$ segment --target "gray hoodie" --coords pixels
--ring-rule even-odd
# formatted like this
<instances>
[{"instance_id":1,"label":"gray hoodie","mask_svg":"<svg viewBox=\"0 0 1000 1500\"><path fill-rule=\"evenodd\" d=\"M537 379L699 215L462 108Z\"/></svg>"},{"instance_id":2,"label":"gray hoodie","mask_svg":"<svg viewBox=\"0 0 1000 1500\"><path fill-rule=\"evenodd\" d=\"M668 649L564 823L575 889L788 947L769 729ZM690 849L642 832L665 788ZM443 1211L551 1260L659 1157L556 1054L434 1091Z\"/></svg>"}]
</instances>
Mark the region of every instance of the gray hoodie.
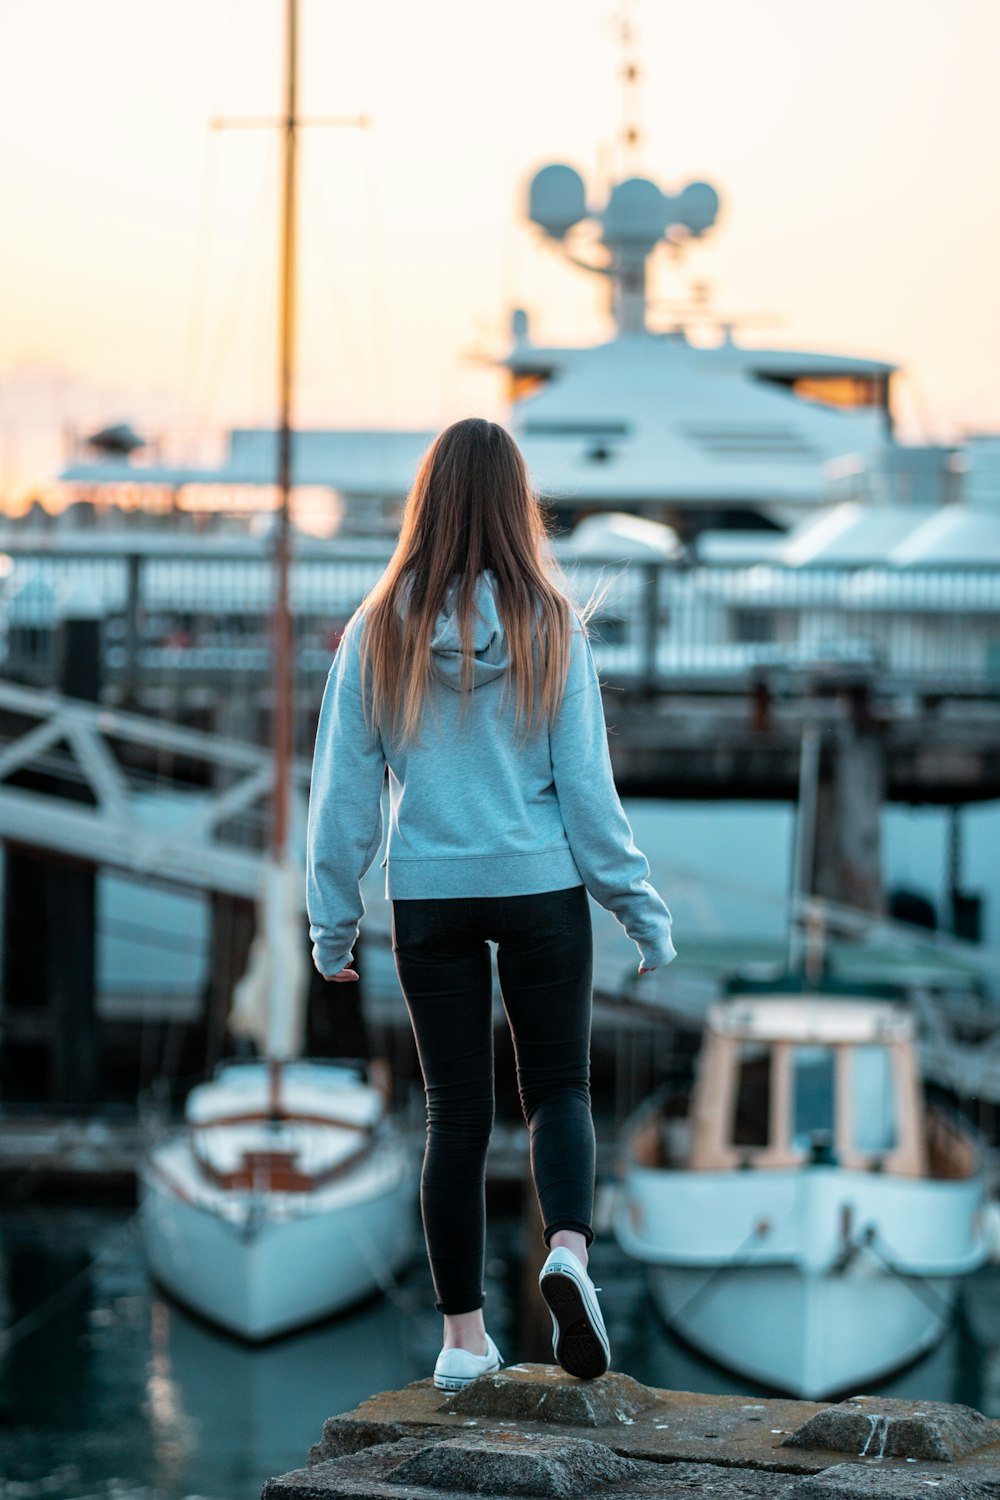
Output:
<instances>
[{"instance_id":1,"label":"gray hoodie","mask_svg":"<svg viewBox=\"0 0 1000 1500\"><path fill-rule=\"evenodd\" d=\"M346 629L329 674L317 729L307 830L307 897L314 960L321 973L335 975L350 962L365 907L358 884L379 851L383 836L382 789L388 767L390 824L386 860L386 899L471 897L527 894L581 885L615 916L635 943L646 969L666 964L676 956L671 937L671 913L649 881L649 862L637 848L613 781L599 681L587 635L575 610L566 691L557 719L524 742L515 720L515 690L507 670L508 645L496 605L493 576L488 570L477 579L473 639L473 695L461 718L462 656L453 584L432 635L429 693L418 744L403 745L365 725L359 655L363 615L356 615Z\"/></svg>"}]
</instances>

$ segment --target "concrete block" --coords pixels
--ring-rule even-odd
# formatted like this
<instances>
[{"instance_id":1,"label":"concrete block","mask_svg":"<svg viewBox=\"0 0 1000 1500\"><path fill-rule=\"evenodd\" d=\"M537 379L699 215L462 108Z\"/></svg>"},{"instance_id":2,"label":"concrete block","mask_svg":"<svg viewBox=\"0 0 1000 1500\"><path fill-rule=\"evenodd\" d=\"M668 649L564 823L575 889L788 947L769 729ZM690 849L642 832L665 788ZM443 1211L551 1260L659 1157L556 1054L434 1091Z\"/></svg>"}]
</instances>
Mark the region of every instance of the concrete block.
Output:
<instances>
[{"instance_id":1,"label":"concrete block","mask_svg":"<svg viewBox=\"0 0 1000 1500\"><path fill-rule=\"evenodd\" d=\"M617 1489L640 1476L642 1470L637 1462L622 1458L605 1445L584 1439L531 1435L514 1432L464 1435L428 1445L402 1460L386 1477L394 1484L421 1485L453 1492L467 1492L475 1495L569 1497L613 1483Z\"/></svg>"},{"instance_id":2,"label":"concrete block","mask_svg":"<svg viewBox=\"0 0 1000 1500\"><path fill-rule=\"evenodd\" d=\"M480 1377L450 1399L449 1405L457 1414L505 1419L520 1419L586 1428L627 1424L638 1415L659 1403L660 1395L621 1373L611 1372L591 1381L576 1380L555 1366L528 1363L508 1367L496 1375Z\"/></svg>"},{"instance_id":3,"label":"concrete block","mask_svg":"<svg viewBox=\"0 0 1000 1500\"><path fill-rule=\"evenodd\" d=\"M590 1382L577 1380L555 1366L525 1363L479 1379L460 1392L442 1393L428 1377L396 1391L378 1392L352 1411L326 1419L321 1440L310 1449L307 1462L312 1465L386 1443L422 1436L424 1443L439 1442L463 1430L545 1432L584 1437L596 1436L622 1457L672 1463L694 1463L808 1473L828 1465L830 1456L781 1448L783 1438L824 1407L783 1398L759 1400L650 1389L615 1371Z\"/></svg>"},{"instance_id":4,"label":"concrete block","mask_svg":"<svg viewBox=\"0 0 1000 1500\"><path fill-rule=\"evenodd\" d=\"M923 1464L916 1460L876 1461L869 1463L852 1462L832 1466L819 1474L798 1480L787 1500L932 1500L996 1500L1000 1493L1000 1465L964 1464L948 1468Z\"/></svg>"},{"instance_id":5,"label":"concrete block","mask_svg":"<svg viewBox=\"0 0 1000 1500\"><path fill-rule=\"evenodd\" d=\"M1000 1424L967 1407L937 1402L909 1401L859 1396L818 1412L783 1440L784 1447L850 1454L863 1457L915 1459L948 1463L988 1445L1000 1442Z\"/></svg>"},{"instance_id":6,"label":"concrete block","mask_svg":"<svg viewBox=\"0 0 1000 1500\"><path fill-rule=\"evenodd\" d=\"M425 1441L441 1440L448 1435L445 1429L432 1435L418 1422L368 1420L347 1415L328 1418L325 1422L322 1440L310 1448L306 1463L311 1466L330 1459L356 1453L377 1445L394 1443L423 1434Z\"/></svg>"},{"instance_id":7,"label":"concrete block","mask_svg":"<svg viewBox=\"0 0 1000 1500\"><path fill-rule=\"evenodd\" d=\"M478 1379L458 1393L443 1393L428 1379L372 1396L352 1412L328 1420L306 1467L267 1481L262 1500L508 1500L537 1496L541 1500L696 1500L881 1500L928 1500L1000 1500L1000 1424L965 1406L860 1397L832 1406L790 1400L717 1396L651 1389L616 1371L589 1382L576 1380L555 1366L523 1364Z\"/></svg>"},{"instance_id":8,"label":"concrete block","mask_svg":"<svg viewBox=\"0 0 1000 1500\"><path fill-rule=\"evenodd\" d=\"M378 1445L268 1480L261 1500L466 1500L564 1497L599 1500L666 1500L681 1497L711 1496L711 1500L792 1500L796 1476L694 1463L665 1464L647 1460L624 1460L606 1445L588 1439L491 1433L470 1435L429 1443L425 1437Z\"/></svg>"}]
</instances>

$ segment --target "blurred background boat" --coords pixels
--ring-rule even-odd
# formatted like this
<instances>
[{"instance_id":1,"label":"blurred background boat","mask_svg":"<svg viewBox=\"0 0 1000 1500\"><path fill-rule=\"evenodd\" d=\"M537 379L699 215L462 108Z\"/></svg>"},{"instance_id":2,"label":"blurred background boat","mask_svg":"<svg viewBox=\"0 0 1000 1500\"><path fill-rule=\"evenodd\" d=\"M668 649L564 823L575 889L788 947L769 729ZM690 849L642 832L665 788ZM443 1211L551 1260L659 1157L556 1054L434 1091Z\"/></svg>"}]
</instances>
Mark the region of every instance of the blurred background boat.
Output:
<instances>
[{"instance_id":1,"label":"blurred background boat","mask_svg":"<svg viewBox=\"0 0 1000 1500\"><path fill-rule=\"evenodd\" d=\"M987 1261L986 1190L979 1143L960 1116L924 1102L912 1015L900 1007L855 996L833 996L805 988L799 995L740 995L709 1008L693 1092L653 1096L624 1128L613 1229L623 1249L646 1266L654 1299L670 1329L722 1364L763 1384L812 1401L863 1388L922 1354L941 1337L952 1314L959 1281Z\"/></svg>"},{"instance_id":2,"label":"blurred background boat","mask_svg":"<svg viewBox=\"0 0 1000 1500\"><path fill-rule=\"evenodd\" d=\"M161 1132L139 1165L138 1180L141 1227L152 1273L181 1302L228 1331L258 1342L316 1321L360 1302L389 1283L416 1248L416 1159L412 1144L393 1126L385 1090L358 1069L315 1060L228 1063L186 1096L184 1126Z\"/></svg>"}]
</instances>

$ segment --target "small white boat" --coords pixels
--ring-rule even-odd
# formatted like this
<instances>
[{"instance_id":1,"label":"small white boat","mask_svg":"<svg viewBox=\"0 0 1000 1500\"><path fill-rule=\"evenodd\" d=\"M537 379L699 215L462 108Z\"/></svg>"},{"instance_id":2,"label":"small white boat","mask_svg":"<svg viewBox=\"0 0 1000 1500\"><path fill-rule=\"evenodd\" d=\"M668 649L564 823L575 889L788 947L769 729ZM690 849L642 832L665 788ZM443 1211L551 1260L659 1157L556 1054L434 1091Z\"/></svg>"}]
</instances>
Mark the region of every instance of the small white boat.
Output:
<instances>
[{"instance_id":1,"label":"small white boat","mask_svg":"<svg viewBox=\"0 0 1000 1500\"><path fill-rule=\"evenodd\" d=\"M647 1266L653 1298L670 1328L716 1361L760 1383L812 1400L857 1390L916 1358L936 1341L949 1321L960 1277L982 1265L987 1256L984 1179L977 1142L963 1123L923 1100L912 1016L900 1005L818 995L729 998L710 1008L691 1100L656 1094L626 1123L613 1220L614 1235L626 1252Z\"/></svg>"},{"instance_id":2,"label":"small white boat","mask_svg":"<svg viewBox=\"0 0 1000 1500\"><path fill-rule=\"evenodd\" d=\"M184 1124L152 1145L139 1167L140 1220L150 1268L158 1281L183 1303L222 1327L251 1341L263 1340L335 1313L381 1288L414 1251L415 1166L411 1149L392 1124L379 1080L341 1063L269 1060L222 1062L211 1081L194 1087L186 1100Z\"/></svg>"}]
</instances>

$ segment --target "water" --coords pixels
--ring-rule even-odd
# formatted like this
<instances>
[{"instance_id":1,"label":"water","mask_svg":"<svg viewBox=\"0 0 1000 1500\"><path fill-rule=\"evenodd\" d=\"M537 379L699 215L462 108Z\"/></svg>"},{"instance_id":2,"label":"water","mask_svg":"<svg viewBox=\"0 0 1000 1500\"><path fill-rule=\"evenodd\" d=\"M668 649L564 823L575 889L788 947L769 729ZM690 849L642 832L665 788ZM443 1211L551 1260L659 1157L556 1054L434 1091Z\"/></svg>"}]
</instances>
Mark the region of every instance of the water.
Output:
<instances>
[{"instance_id":1,"label":"water","mask_svg":"<svg viewBox=\"0 0 1000 1500\"><path fill-rule=\"evenodd\" d=\"M0 1365L0 1469L8 1478L7 1495L77 1496L152 1489L165 1496L257 1497L266 1476L304 1465L309 1446L320 1439L324 1417L349 1408L374 1391L402 1384L423 1375L438 1323L416 1264L407 1282L431 1313L413 1320L383 1297L333 1322L261 1349L245 1347L183 1312L149 1284L135 1222L127 1211L47 1209L0 1216L0 1258L5 1322L15 1336ZM17 1321L71 1280L70 1292L40 1327L18 1337Z\"/></svg>"},{"instance_id":2,"label":"water","mask_svg":"<svg viewBox=\"0 0 1000 1500\"><path fill-rule=\"evenodd\" d=\"M440 1344L440 1319L434 1311L427 1262L420 1254L390 1298L378 1297L343 1317L262 1348L245 1347L185 1313L149 1284L134 1219L121 1209L39 1208L0 1213L0 1324L10 1331L0 1359L0 1492L4 1500L79 1500L83 1496L178 1500L185 1496L256 1500L266 1477L304 1466L310 1446L319 1440L325 1417L349 1410L370 1394L429 1376ZM757 1396L757 1388L702 1360L668 1336L648 1300L642 1270L602 1237L591 1252L617 1367L656 1387ZM961 1401L1000 1417L1000 1322L997 1271L976 1278L968 1301L978 1340L961 1319L924 1361L870 1393ZM514 1320L521 1222L495 1218L489 1230L487 1292L489 1326L509 1363L519 1358Z\"/></svg>"}]
</instances>

